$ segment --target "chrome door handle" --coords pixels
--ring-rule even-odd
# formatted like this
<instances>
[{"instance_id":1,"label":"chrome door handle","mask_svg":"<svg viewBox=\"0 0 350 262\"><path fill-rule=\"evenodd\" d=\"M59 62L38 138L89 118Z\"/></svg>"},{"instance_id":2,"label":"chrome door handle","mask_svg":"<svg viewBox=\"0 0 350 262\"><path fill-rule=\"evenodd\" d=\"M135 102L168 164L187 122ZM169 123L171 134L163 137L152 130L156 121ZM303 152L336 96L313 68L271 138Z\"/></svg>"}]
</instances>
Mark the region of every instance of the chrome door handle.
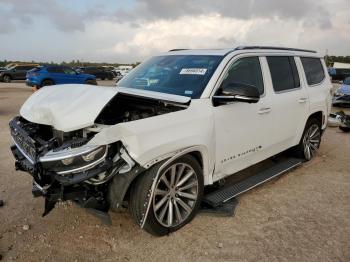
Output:
<instances>
[{"instance_id":1,"label":"chrome door handle","mask_svg":"<svg viewBox=\"0 0 350 262\"><path fill-rule=\"evenodd\" d=\"M301 98L297 101L300 103L304 103L307 102L308 99L306 98Z\"/></svg>"},{"instance_id":2,"label":"chrome door handle","mask_svg":"<svg viewBox=\"0 0 350 262\"><path fill-rule=\"evenodd\" d=\"M265 114L270 112L271 110L271 108L269 107L265 107L267 108L262 108L257 112L260 114Z\"/></svg>"}]
</instances>

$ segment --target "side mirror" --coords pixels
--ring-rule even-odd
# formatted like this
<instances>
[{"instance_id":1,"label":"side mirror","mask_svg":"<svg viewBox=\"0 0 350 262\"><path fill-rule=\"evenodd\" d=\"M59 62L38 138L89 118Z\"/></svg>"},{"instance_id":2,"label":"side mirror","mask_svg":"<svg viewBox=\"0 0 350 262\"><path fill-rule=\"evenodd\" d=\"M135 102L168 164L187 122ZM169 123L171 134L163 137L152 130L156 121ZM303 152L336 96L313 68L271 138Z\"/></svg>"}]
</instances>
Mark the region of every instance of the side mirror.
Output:
<instances>
[{"instance_id":1,"label":"side mirror","mask_svg":"<svg viewBox=\"0 0 350 262\"><path fill-rule=\"evenodd\" d=\"M237 102L256 103L260 100L260 95L259 91L256 86L251 85L243 83L229 83L227 84L226 84L222 87L220 87L216 94L213 96L213 100L214 106L216 106L231 103L237 101Z\"/></svg>"}]
</instances>

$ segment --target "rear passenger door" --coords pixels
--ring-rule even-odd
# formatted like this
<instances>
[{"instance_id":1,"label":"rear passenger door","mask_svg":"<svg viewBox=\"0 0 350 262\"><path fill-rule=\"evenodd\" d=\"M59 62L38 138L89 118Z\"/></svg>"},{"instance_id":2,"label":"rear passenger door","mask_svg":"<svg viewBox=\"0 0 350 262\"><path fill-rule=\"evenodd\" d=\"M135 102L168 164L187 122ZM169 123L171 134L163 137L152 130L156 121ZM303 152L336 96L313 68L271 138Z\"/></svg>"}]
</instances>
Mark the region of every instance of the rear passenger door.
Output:
<instances>
[{"instance_id":1,"label":"rear passenger door","mask_svg":"<svg viewBox=\"0 0 350 262\"><path fill-rule=\"evenodd\" d=\"M327 71L324 61L319 58L313 57L300 57L300 61L305 73L303 76L304 82L307 87L307 91L309 95L310 103L310 113L323 111L325 117L330 113L331 105L331 95L330 93L331 89L331 85ZM323 126L325 129L326 122L324 117L323 122Z\"/></svg>"},{"instance_id":2,"label":"rear passenger door","mask_svg":"<svg viewBox=\"0 0 350 262\"><path fill-rule=\"evenodd\" d=\"M267 56L266 58L271 78L271 82L273 90L271 97L272 99L272 109L271 111L274 118L274 133L276 154L298 143L306 121L309 110L309 98L305 87L300 80L299 76L301 71L300 65L297 64L295 58L292 56Z\"/></svg>"}]
</instances>

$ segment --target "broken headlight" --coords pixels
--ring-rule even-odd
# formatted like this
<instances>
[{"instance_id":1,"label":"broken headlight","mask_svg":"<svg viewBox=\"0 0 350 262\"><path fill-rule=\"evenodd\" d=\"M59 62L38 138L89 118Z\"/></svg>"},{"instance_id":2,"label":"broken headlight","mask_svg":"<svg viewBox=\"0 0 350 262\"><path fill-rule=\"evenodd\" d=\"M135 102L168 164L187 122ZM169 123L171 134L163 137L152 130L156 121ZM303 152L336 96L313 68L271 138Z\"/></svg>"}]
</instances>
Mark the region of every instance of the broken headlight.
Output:
<instances>
[{"instance_id":1,"label":"broken headlight","mask_svg":"<svg viewBox=\"0 0 350 262\"><path fill-rule=\"evenodd\" d=\"M76 173L85 171L92 168L97 165L101 163L105 160L107 153L107 146L88 146L87 145L77 148L69 148L56 152L52 150L47 153L47 154L40 158L40 162L41 162L44 169L55 172L61 175L72 173Z\"/></svg>"}]
</instances>

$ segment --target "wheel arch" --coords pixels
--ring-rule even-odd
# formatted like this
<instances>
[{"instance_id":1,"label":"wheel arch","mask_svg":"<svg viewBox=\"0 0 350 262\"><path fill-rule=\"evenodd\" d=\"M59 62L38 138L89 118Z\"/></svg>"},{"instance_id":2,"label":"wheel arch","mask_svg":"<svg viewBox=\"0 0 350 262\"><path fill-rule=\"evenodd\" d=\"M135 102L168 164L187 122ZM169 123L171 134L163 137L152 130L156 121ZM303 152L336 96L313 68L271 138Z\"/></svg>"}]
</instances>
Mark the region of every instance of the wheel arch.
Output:
<instances>
[{"instance_id":1,"label":"wheel arch","mask_svg":"<svg viewBox=\"0 0 350 262\"><path fill-rule=\"evenodd\" d=\"M314 118L321 124L321 128L323 128L325 126L326 122L326 115L323 111L319 110L321 111L316 111L309 115L309 116L305 124L306 126L306 124L310 119Z\"/></svg>"},{"instance_id":2,"label":"wheel arch","mask_svg":"<svg viewBox=\"0 0 350 262\"><path fill-rule=\"evenodd\" d=\"M149 169L155 167L153 166L159 165L159 172L167 165L178 158L185 155L191 155L199 164L201 168L204 182L204 186L208 184L212 184L212 178L209 171L209 161L208 152L205 146L195 146L179 150L153 160L142 166L138 164L131 172L131 174L117 174L113 179L109 187L109 191L108 196L111 207L115 209L120 207L125 200L127 200L130 190L133 184L139 176Z\"/></svg>"},{"instance_id":3,"label":"wheel arch","mask_svg":"<svg viewBox=\"0 0 350 262\"><path fill-rule=\"evenodd\" d=\"M1 77L4 78L6 76L10 77L11 80L13 80L13 78L11 74L7 73L6 73Z\"/></svg>"}]
</instances>

